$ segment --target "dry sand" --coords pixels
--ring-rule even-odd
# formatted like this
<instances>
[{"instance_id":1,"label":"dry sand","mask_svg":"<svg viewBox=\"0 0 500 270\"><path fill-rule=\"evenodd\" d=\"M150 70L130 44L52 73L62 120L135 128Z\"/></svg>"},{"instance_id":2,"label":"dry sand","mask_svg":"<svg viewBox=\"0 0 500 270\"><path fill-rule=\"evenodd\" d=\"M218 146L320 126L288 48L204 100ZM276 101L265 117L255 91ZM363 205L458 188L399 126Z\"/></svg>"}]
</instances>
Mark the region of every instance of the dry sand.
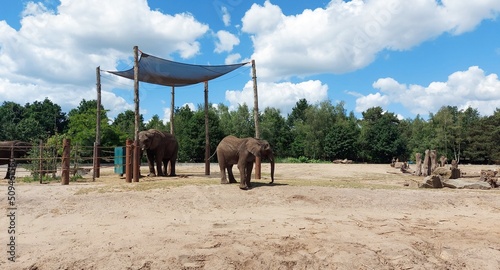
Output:
<instances>
[{"instance_id":1,"label":"dry sand","mask_svg":"<svg viewBox=\"0 0 500 270\"><path fill-rule=\"evenodd\" d=\"M500 269L500 190L419 189L405 184L416 177L402 174L388 165L346 164L276 164L276 185L269 185L269 164L263 164L261 180L254 180L255 187L248 191L240 191L237 184L220 185L218 164L212 164L210 176L204 176L204 164L179 164L177 168L178 177L144 177L137 183L128 184L110 169L103 169L100 178L93 182L89 177L64 187L60 184L16 183L16 262L8 261L8 233L9 219L5 213L0 218L0 238L3 251L0 257L0 269L287 269ZM0 205L8 214L7 185L5 179L0 186L3 190ZM471 175L485 169L497 168L489 166L460 166ZM146 174L147 167L142 167L142 173Z\"/></svg>"}]
</instances>

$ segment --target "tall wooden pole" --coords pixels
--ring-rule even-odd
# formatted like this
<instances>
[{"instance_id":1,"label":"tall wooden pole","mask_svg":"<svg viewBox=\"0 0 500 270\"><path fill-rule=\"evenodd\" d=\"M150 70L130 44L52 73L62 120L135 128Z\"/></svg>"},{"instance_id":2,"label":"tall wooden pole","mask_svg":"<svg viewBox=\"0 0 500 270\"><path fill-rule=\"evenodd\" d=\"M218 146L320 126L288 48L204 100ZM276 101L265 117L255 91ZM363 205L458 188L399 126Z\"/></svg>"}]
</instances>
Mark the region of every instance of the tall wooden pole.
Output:
<instances>
[{"instance_id":1,"label":"tall wooden pole","mask_svg":"<svg viewBox=\"0 0 500 270\"><path fill-rule=\"evenodd\" d=\"M63 139L63 148L61 172L61 184L63 185L67 185L69 184L70 166L70 148L71 140L69 139Z\"/></svg>"},{"instance_id":2,"label":"tall wooden pole","mask_svg":"<svg viewBox=\"0 0 500 270\"><path fill-rule=\"evenodd\" d=\"M252 77L253 81L254 97L254 114L255 132L255 136L258 140L260 137L260 130L259 119L258 98L257 81L255 64L255 60L251 60L252 66ZM261 179L261 159L260 157L256 157L255 162L255 178L257 179Z\"/></svg>"},{"instance_id":3,"label":"tall wooden pole","mask_svg":"<svg viewBox=\"0 0 500 270\"><path fill-rule=\"evenodd\" d=\"M259 118L258 120L259 115L258 100L257 80L256 73L255 60L251 60L252 66L252 78L253 82L254 98L254 114L255 132L255 136L256 138L260 138L260 131Z\"/></svg>"},{"instance_id":4,"label":"tall wooden pole","mask_svg":"<svg viewBox=\"0 0 500 270\"><path fill-rule=\"evenodd\" d=\"M170 117L170 132L173 136L174 132L174 115L175 97L175 88L173 85L171 88L171 100Z\"/></svg>"},{"instance_id":5,"label":"tall wooden pole","mask_svg":"<svg viewBox=\"0 0 500 270\"><path fill-rule=\"evenodd\" d=\"M99 152L100 140L100 135L101 113L101 90L100 73L100 69L99 65L96 69L96 81L97 101L96 132L96 136L94 146L93 169L93 181L95 181L95 178L99 178L100 176Z\"/></svg>"},{"instance_id":6,"label":"tall wooden pole","mask_svg":"<svg viewBox=\"0 0 500 270\"><path fill-rule=\"evenodd\" d=\"M210 149L209 128L208 107L208 81L205 81L204 95L205 105L205 109L204 107L205 113L205 175L210 175L210 159L209 161L210 153Z\"/></svg>"},{"instance_id":7,"label":"tall wooden pole","mask_svg":"<svg viewBox=\"0 0 500 270\"><path fill-rule=\"evenodd\" d=\"M135 114L135 128L134 141L133 170L133 182L139 182L140 171L140 152L138 140L139 126L140 122L139 107L139 68L138 64L139 60L138 55L138 46L134 46L133 51L134 49L134 92Z\"/></svg>"}]
</instances>

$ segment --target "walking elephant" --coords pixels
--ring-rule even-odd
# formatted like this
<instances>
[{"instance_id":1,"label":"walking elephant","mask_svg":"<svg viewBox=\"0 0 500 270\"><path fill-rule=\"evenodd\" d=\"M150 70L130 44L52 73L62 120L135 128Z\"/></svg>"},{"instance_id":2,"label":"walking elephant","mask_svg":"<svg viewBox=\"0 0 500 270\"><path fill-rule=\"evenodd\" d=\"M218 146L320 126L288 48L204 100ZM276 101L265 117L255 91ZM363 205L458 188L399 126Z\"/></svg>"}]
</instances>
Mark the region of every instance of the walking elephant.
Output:
<instances>
[{"instance_id":1,"label":"walking elephant","mask_svg":"<svg viewBox=\"0 0 500 270\"><path fill-rule=\"evenodd\" d=\"M221 175L221 184L236 183L232 170L233 165L236 164L240 172L240 188L246 190L251 188L250 179L251 181L251 174L256 157L267 158L270 160L271 168L271 183L274 183L274 174L275 164L274 155L271 147L266 140L251 138L238 138L234 136L227 136L221 140L217 147L216 151ZM229 179L229 183L226 177L226 168Z\"/></svg>"},{"instance_id":2,"label":"walking elephant","mask_svg":"<svg viewBox=\"0 0 500 270\"><path fill-rule=\"evenodd\" d=\"M171 170L169 176L175 176L175 164L178 154L179 145L177 139L172 134L154 129L150 129L148 130L139 132L139 145L142 151L146 150L149 168L149 172L148 176L163 176L167 175L167 168L169 161ZM155 171L155 163L157 168L157 174ZM162 162L164 168L162 170Z\"/></svg>"},{"instance_id":3,"label":"walking elephant","mask_svg":"<svg viewBox=\"0 0 500 270\"><path fill-rule=\"evenodd\" d=\"M10 177L10 164L9 159L11 158L11 154L13 154L13 158L20 158L24 156L29 152L31 148L31 143L15 140L13 141L0 141L0 165L3 165L8 164L8 167L5 179L9 179Z\"/></svg>"}]
</instances>

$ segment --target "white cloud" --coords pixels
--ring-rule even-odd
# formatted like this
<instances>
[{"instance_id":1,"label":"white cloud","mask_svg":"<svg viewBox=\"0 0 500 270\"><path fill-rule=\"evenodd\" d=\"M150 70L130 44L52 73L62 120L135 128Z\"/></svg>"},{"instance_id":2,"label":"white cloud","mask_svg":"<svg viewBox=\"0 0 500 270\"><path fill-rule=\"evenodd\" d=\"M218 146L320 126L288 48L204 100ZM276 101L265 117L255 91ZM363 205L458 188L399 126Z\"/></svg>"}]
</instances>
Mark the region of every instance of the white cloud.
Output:
<instances>
[{"instance_id":1,"label":"white cloud","mask_svg":"<svg viewBox=\"0 0 500 270\"><path fill-rule=\"evenodd\" d=\"M216 33L216 35L218 40L216 43L216 47L214 51L215 52L217 53L228 52L232 51L233 47L239 44L240 42L239 38L236 36L228 32L228 31L221 30Z\"/></svg>"},{"instance_id":2,"label":"white cloud","mask_svg":"<svg viewBox=\"0 0 500 270\"><path fill-rule=\"evenodd\" d=\"M328 86L317 80L310 80L295 84L290 82L276 83L262 82L258 83L258 87L259 109L262 110L268 107L278 108L284 116L290 113L292 109L300 99L307 99L308 103L313 104L327 99ZM253 81L248 81L242 90L226 90L226 98L230 103L229 109L234 110L237 108L238 104L246 104L252 109L254 105L254 98Z\"/></svg>"},{"instance_id":3,"label":"white cloud","mask_svg":"<svg viewBox=\"0 0 500 270\"><path fill-rule=\"evenodd\" d=\"M260 78L267 80L277 80L297 76L326 73L344 73L362 68L371 63L379 52L386 49L393 50L407 50L425 41L447 32L458 34L474 29L482 20L495 18L500 11L500 0L468 1L445 0L440 5L433 0L410 1L402 0L373 0L369 1L355 0L350 1L332 0L325 8L307 9L300 14L285 16L278 5L267 1L262 5L254 4L246 13L242 20L242 31L251 35L255 51L251 58L258 61Z\"/></svg>"},{"instance_id":4,"label":"white cloud","mask_svg":"<svg viewBox=\"0 0 500 270\"><path fill-rule=\"evenodd\" d=\"M231 22L231 17L226 6L222 6L221 9L222 15L222 19L225 26L229 26Z\"/></svg>"},{"instance_id":5,"label":"white cloud","mask_svg":"<svg viewBox=\"0 0 500 270\"><path fill-rule=\"evenodd\" d=\"M225 60L225 64L232 64L239 63L237 62L241 59L241 55L237 53L233 54L231 54L227 56Z\"/></svg>"},{"instance_id":6,"label":"white cloud","mask_svg":"<svg viewBox=\"0 0 500 270\"><path fill-rule=\"evenodd\" d=\"M129 63L133 46L137 45L143 51L162 56L177 54L184 58L191 58L200 52L200 45L197 40L209 31L208 26L199 22L191 15L186 13L171 15L151 10L145 0L129 0L126 5L120 0L111 0L107 1L93 0L77 1L61 0L56 12L44 6L42 2L35 3L29 2L22 14L20 30L13 29L4 21L0 21L0 79L0 100L27 101L43 100L46 96L50 96L52 101L64 108L71 105L78 105L83 96L88 100L95 98L95 68L100 65L103 70L116 70L119 62ZM108 97L102 104L111 111L108 115L112 116L116 105L121 110L129 108L125 101L111 92L107 92ZM119 79L112 79L108 83L119 82ZM17 93L13 97L10 93Z\"/></svg>"},{"instance_id":7,"label":"white cloud","mask_svg":"<svg viewBox=\"0 0 500 270\"><path fill-rule=\"evenodd\" d=\"M382 78L373 83L373 88L378 89L377 93L364 96L358 97L356 101L356 111L361 112L371 107L378 106L385 108L390 104L399 103L415 114L426 116L431 112L436 112L443 106L456 106L460 109L465 109L471 107L478 110L481 115L491 115L496 108L500 108L500 81L497 74L492 74L486 75L484 71L477 66L473 66L464 71L458 71L448 76L447 82L431 82L428 86L412 85L408 85L402 84L391 78Z\"/></svg>"}]
</instances>

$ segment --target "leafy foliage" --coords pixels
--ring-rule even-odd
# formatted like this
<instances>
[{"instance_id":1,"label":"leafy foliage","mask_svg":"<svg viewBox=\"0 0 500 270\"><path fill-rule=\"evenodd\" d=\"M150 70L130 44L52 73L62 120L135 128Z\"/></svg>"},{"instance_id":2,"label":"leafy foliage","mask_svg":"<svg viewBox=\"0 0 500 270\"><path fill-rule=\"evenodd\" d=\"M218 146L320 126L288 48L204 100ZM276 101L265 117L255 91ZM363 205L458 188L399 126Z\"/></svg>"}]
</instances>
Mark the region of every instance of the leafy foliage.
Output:
<instances>
[{"instance_id":1,"label":"leafy foliage","mask_svg":"<svg viewBox=\"0 0 500 270\"><path fill-rule=\"evenodd\" d=\"M362 119L357 119L353 112L346 112L343 102L333 104L329 101L324 101L317 104L309 104L305 98L297 102L289 115L285 118L280 111L274 108L266 108L258 115L260 126L260 137L267 140L273 147L276 159L288 162L308 162L331 161L337 159L349 159L360 162L376 162L388 163L394 157L404 160L412 160L416 153L423 153L427 149L436 149L439 156L443 155L447 158L469 163L500 163L500 109L490 116L480 116L477 110L470 108L461 110L453 106L445 106L426 120L418 115L413 119L398 119L394 113L386 112L380 107L374 107L362 112ZM13 102L5 101L0 107L0 140L20 140L33 142L35 146L42 140L47 142L48 147L60 147L63 138L71 139L73 147L72 155L85 162L92 156L92 148L96 138L97 102L93 100L82 100L77 108L73 109L66 115L57 104L46 99L22 106ZM203 162L205 157L205 116L204 107L200 106L194 111L186 106L174 110L174 133L179 142L179 162ZM255 137L255 125L253 113L246 104L239 105L235 110L230 110L224 103L209 107L208 113L210 154L214 153L218 143L224 136ZM124 146L126 139L133 139L135 135L135 114L129 110L125 111L112 120L107 117L107 112L101 105L101 146L106 147ZM170 123L165 123L155 114L146 125L140 115L139 130L151 129L170 130ZM62 155L59 150L51 155ZM46 153L33 153L38 156ZM38 168L41 164L32 164ZM42 164L44 168L51 164Z\"/></svg>"}]
</instances>

